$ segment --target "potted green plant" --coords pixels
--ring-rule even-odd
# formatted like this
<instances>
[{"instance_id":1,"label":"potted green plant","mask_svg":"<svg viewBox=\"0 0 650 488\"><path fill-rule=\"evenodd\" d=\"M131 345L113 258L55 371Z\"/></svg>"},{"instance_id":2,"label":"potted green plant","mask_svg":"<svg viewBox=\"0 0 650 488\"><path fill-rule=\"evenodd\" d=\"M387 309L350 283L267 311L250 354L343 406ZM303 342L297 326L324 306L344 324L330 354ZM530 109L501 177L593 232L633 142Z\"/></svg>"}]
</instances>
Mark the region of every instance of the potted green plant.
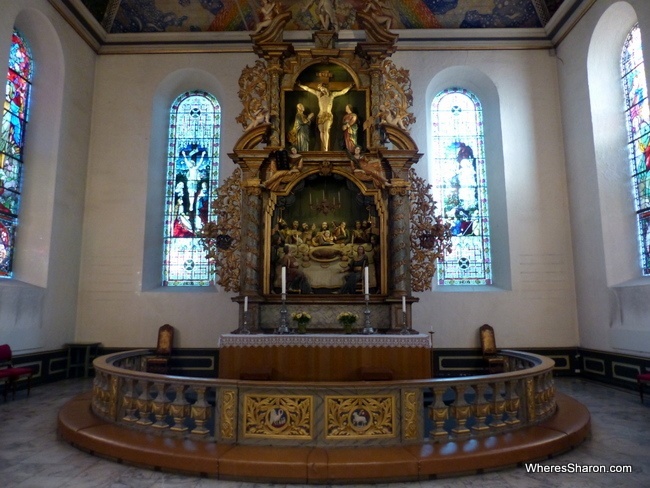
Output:
<instances>
[{"instance_id":1,"label":"potted green plant","mask_svg":"<svg viewBox=\"0 0 650 488\"><path fill-rule=\"evenodd\" d=\"M311 315L309 313L302 311L304 312L296 312L292 314L292 321L296 322L298 334L299 333L303 334L306 333L307 327L311 319Z\"/></svg>"},{"instance_id":2,"label":"potted green plant","mask_svg":"<svg viewBox=\"0 0 650 488\"><path fill-rule=\"evenodd\" d=\"M354 325L358 319L358 315L350 312L343 312L338 315L337 319L342 326L346 334L352 333L353 324Z\"/></svg>"}]
</instances>

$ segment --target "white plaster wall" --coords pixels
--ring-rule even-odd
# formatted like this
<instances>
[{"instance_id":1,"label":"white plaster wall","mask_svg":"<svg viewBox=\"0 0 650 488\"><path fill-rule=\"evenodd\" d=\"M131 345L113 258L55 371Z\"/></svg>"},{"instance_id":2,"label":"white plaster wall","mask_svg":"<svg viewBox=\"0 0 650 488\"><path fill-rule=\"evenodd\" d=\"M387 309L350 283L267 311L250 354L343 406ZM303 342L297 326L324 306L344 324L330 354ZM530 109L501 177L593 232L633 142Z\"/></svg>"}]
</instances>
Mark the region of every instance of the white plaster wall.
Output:
<instances>
[{"instance_id":1,"label":"white plaster wall","mask_svg":"<svg viewBox=\"0 0 650 488\"><path fill-rule=\"evenodd\" d=\"M581 346L589 349L650 355L650 279L640 276L631 193L624 174L627 169L627 154L621 146L624 141L624 120L622 116L622 96L616 92L616 82L607 83L603 78L611 78L611 69L619 69L607 59L613 49L619 53L625 36L618 31L628 29L638 20L644 40L650 37L650 3L644 0L617 1L613 0L598 0L557 48L563 115L562 121L565 136L570 212L573 231L577 300ZM646 73L650 55L646 49Z\"/></svg>"},{"instance_id":2,"label":"white plaster wall","mask_svg":"<svg viewBox=\"0 0 650 488\"><path fill-rule=\"evenodd\" d=\"M244 54L116 55L99 57L97 69L84 234L78 318L78 339L97 340L110 347L129 346L150 347L154 344L158 326L169 322L178 330L174 341L178 347L216 347L219 335L237 328L237 306L231 300L232 294L215 288L184 290L158 287L154 282L160 279L160 270L152 270L145 262L158 260L162 252L161 236L151 235L163 230L157 223L162 221L158 208L163 205L169 110L172 101L185 90L200 89L211 92L221 103L223 123L220 158L221 180L229 176L235 168L227 154L244 131L233 121L242 109L238 96L238 79L245 66L254 64L257 56Z\"/></svg>"},{"instance_id":3,"label":"white plaster wall","mask_svg":"<svg viewBox=\"0 0 650 488\"><path fill-rule=\"evenodd\" d=\"M143 286L143 251L146 245L147 185L151 183L152 153L164 154L167 133L160 134L160 141L151 140L152 114L157 112L157 103L173 91L169 87L210 89L222 104L223 124L221 162L223 179L235 168L227 155L243 130L233 121L242 108L237 95L239 74L246 65L252 65L257 58L252 54L116 55L99 57L97 70L85 221L77 339L99 340L108 346L152 346L157 328L167 321L179 329L179 347L216 347L219 334L233 330L237 323L237 306L230 301L232 294L220 290L190 291L153 289ZM500 98L503 177L501 192L505 192L508 216L509 240L508 274L513 275L506 288L423 293L413 311L416 328L436 330L436 345L443 347L473 347L478 345L477 327L487 322L496 327L501 347L576 346L577 334L570 239L555 58L544 51L484 51L463 53L445 52L400 52L393 56L396 65L410 69L415 97L414 110L418 121L412 132L421 150L427 151L426 128L429 84L436 73L450 66L467 66L482 72L495 84ZM426 156L419 164L418 172L427 177Z\"/></svg>"},{"instance_id":4,"label":"white plaster wall","mask_svg":"<svg viewBox=\"0 0 650 488\"><path fill-rule=\"evenodd\" d=\"M493 256L507 249L509 254L495 259L495 287L436 287L433 291L418 294L421 302L413 307L414 325L421 330L434 329L436 347L478 347L478 327L486 322L495 327L500 347L565 347L578 345L570 224L567 209L566 181L557 79L557 59L546 51L471 51L466 52L397 53L393 58L396 64L409 67L415 97L414 106L418 122L412 133L421 150L426 150L428 110L432 99L440 89L460 84L489 99L483 78L488 80L495 86L498 97L498 107L486 116L486 149ZM418 164L418 172L426 177L427 154ZM449 70L458 76L457 81L447 75ZM507 220L503 221L503 212L507 213Z\"/></svg>"},{"instance_id":5,"label":"white plaster wall","mask_svg":"<svg viewBox=\"0 0 650 488\"><path fill-rule=\"evenodd\" d=\"M32 93L29 123L26 134L24 181L20 219L17 237L18 248L14 263L14 280L0 280L0 338L11 345L15 353L56 349L74 338L85 180L95 55L46 0L0 1L0 66L6 66L12 29L15 24L29 41L35 60L35 77Z\"/></svg>"}]
</instances>

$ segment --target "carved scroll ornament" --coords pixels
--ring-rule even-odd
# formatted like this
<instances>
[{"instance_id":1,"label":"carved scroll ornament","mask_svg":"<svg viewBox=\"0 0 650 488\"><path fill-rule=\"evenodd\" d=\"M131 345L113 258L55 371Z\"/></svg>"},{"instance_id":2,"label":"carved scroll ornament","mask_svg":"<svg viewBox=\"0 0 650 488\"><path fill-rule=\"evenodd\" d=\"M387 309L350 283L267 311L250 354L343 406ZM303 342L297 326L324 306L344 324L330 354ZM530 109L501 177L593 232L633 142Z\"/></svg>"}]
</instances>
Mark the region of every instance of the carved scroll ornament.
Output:
<instances>
[{"instance_id":1,"label":"carved scroll ornament","mask_svg":"<svg viewBox=\"0 0 650 488\"><path fill-rule=\"evenodd\" d=\"M417 176L414 170L410 170L409 176L411 185L410 194L411 213L410 218L411 262L410 270L412 290L418 292L431 289L432 283L437 267L437 261L443 257L445 253L451 252L451 233L449 224L444 224L441 216L435 214L436 206L430 191L432 187L425 180Z\"/></svg>"},{"instance_id":2,"label":"carved scroll ornament","mask_svg":"<svg viewBox=\"0 0 650 488\"><path fill-rule=\"evenodd\" d=\"M258 59L253 67L246 66L242 72L239 82L240 89L238 95L243 105L242 112L237 116L236 121L242 125L245 131L252 129L260 125L269 123L269 118L270 114L268 96L270 83L269 72L265 62Z\"/></svg>"},{"instance_id":3,"label":"carved scroll ornament","mask_svg":"<svg viewBox=\"0 0 650 488\"><path fill-rule=\"evenodd\" d=\"M217 195L211 204L213 209L217 216L216 222L212 221L208 222L203 228L200 235L207 257L214 266L214 272L217 278L216 282L226 291L239 292L240 278L241 210L242 189L241 184L242 172L238 167L229 178L217 190Z\"/></svg>"},{"instance_id":4,"label":"carved scroll ornament","mask_svg":"<svg viewBox=\"0 0 650 488\"><path fill-rule=\"evenodd\" d=\"M408 112L413 103L413 95L409 73L407 69L401 68L397 68L390 59L385 59L382 65L383 71L383 84L380 97L379 118L378 122L398 127L405 131L409 131L410 126L415 123L416 119L412 112Z\"/></svg>"}]
</instances>

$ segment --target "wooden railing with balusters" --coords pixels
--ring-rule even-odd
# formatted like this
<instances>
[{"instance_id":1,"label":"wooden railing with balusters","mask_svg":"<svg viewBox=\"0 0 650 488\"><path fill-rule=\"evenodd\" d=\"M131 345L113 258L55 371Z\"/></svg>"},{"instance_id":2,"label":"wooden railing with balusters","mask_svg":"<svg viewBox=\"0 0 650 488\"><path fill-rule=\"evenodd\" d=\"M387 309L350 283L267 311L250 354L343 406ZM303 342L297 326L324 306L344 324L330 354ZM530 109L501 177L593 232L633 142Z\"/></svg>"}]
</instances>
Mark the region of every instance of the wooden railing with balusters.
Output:
<instances>
[{"instance_id":1,"label":"wooden railing with balusters","mask_svg":"<svg viewBox=\"0 0 650 488\"><path fill-rule=\"evenodd\" d=\"M99 357L94 362L96 374L93 387L92 408L95 414L111 422L150 433L228 443L255 444L274 442L304 445L384 445L421 442L442 442L455 439L493 435L541 422L554 414L556 408L551 359L538 355L508 350L500 351L506 359L506 372L492 375L423 380L372 382L318 383L260 382L159 375L141 371L142 358L151 352L145 349Z\"/></svg>"}]
</instances>

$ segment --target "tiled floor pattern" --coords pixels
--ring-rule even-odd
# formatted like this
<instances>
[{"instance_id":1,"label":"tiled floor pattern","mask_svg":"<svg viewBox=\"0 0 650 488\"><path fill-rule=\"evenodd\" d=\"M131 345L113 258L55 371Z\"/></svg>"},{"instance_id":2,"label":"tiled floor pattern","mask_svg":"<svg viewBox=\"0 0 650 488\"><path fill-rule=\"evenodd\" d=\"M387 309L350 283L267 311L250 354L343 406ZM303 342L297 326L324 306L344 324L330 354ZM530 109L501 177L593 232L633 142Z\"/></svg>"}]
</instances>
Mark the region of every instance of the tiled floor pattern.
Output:
<instances>
[{"instance_id":1,"label":"tiled floor pattern","mask_svg":"<svg viewBox=\"0 0 650 488\"><path fill-rule=\"evenodd\" d=\"M91 380L67 380L57 383L34 388L28 398L25 391L19 391L15 399L0 404L0 487L7 488L119 488L208 487L231 488L262 488L268 485L191 477L142 469L105 460L80 451L56 438L56 421L58 410L68 399L91 388ZM650 397L643 406L637 394L577 379L556 378L557 389L573 397L588 407L592 416L592 436L576 449L541 463L542 467L566 471L557 473L529 473L524 466L477 475L415 482L371 485L391 488L432 487L532 488L575 487L603 488L626 487L635 488L650 487ZM612 466L631 465L632 473L588 473L583 471L594 465ZM370 485L345 485L351 488ZM290 488L303 485L286 485Z\"/></svg>"}]
</instances>

